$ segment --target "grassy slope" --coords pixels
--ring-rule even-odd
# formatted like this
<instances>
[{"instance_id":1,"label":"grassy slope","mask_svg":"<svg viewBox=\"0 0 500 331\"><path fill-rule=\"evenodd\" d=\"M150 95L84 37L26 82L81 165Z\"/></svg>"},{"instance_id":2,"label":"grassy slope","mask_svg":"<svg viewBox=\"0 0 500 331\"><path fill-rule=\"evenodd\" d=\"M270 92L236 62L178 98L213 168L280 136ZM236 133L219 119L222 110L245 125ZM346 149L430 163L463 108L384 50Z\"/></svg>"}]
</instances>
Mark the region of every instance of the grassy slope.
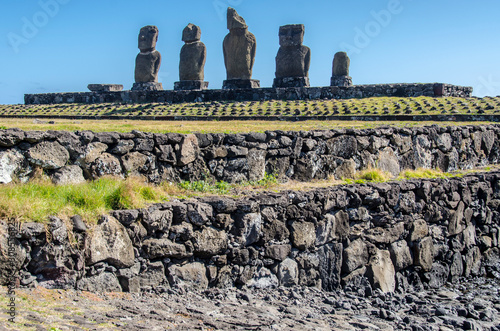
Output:
<instances>
[{"instance_id":1,"label":"grassy slope","mask_svg":"<svg viewBox=\"0 0 500 331\"><path fill-rule=\"evenodd\" d=\"M63 115L78 116L101 116L105 115L118 117L129 116L208 116L212 117L223 116L283 116L287 117L302 116L332 116L355 115L396 115L467 114L500 114L500 97L470 98L444 98L422 97L409 98L387 97L377 97L375 98L336 100L288 101L234 102L211 102L172 104L164 103L136 104L96 104L92 105L72 104L46 105L0 105L0 115L15 115L38 116L42 115L59 116Z\"/></svg>"}]
</instances>

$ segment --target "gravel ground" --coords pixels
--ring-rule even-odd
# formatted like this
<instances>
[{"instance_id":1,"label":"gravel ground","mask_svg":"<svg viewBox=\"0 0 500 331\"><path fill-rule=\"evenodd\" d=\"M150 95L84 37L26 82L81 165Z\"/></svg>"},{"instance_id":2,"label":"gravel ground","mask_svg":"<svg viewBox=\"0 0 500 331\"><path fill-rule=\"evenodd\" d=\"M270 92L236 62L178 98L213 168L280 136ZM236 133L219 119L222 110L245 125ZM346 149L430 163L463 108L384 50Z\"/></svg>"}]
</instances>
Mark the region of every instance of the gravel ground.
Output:
<instances>
[{"instance_id":1,"label":"gravel ground","mask_svg":"<svg viewBox=\"0 0 500 331\"><path fill-rule=\"evenodd\" d=\"M259 290L237 289L212 289L202 292L186 292L160 289L164 293L117 293L97 294L67 290L48 290L40 287L32 289L20 289L16 291L16 316L14 324L7 321L9 317L3 309L0 316L0 330L144 330L312 330L500 330L500 281L482 278L448 285L440 289L415 291L402 294L384 294L376 291L368 297L360 296L352 292L326 292L313 288L284 288ZM6 288L1 287L1 306L7 306Z\"/></svg>"}]
</instances>

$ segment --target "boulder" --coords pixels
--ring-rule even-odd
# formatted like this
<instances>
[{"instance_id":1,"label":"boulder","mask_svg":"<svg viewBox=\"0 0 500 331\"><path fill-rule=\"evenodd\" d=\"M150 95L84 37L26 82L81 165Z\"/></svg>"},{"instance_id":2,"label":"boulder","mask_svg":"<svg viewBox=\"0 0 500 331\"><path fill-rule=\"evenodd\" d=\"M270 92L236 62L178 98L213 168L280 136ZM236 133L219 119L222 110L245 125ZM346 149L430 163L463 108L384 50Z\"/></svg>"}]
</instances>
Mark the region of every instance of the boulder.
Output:
<instances>
[{"instance_id":1,"label":"boulder","mask_svg":"<svg viewBox=\"0 0 500 331\"><path fill-rule=\"evenodd\" d=\"M183 288L190 291L193 290L205 290L208 286L208 280L206 275L207 271L205 265L201 263L197 262L193 262L181 266L175 265L171 265L168 269L168 278L172 287Z\"/></svg>"},{"instance_id":2,"label":"boulder","mask_svg":"<svg viewBox=\"0 0 500 331\"><path fill-rule=\"evenodd\" d=\"M34 165L39 166L44 169L49 169L49 170L62 168L68 161L70 157L69 152L57 142L42 141L36 145L27 150L27 160Z\"/></svg>"},{"instance_id":3,"label":"boulder","mask_svg":"<svg viewBox=\"0 0 500 331\"><path fill-rule=\"evenodd\" d=\"M377 250L376 252L370 259L367 270L367 274L373 287L379 289L385 293L394 292L396 283L395 278L395 270L390 257L390 252L385 250Z\"/></svg>"},{"instance_id":4,"label":"boulder","mask_svg":"<svg viewBox=\"0 0 500 331\"><path fill-rule=\"evenodd\" d=\"M252 278L248 281L246 285L251 288L263 289L270 288L277 288L279 285L279 281L277 277L268 269L261 266L254 274Z\"/></svg>"},{"instance_id":5,"label":"boulder","mask_svg":"<svg viewBox=\"0 0 500 331\"><path fill-rule=\"evenodd\" d=\"M121 157L123 168L127 175L137 175L144 172L148 171L150 158L147 156L138 152L131 152Z\"/></svg>"},{"instance_id":6,"label":"boulder","mask_svg":"<svg viewBox=\"0 0 500 331\"><path fill-rule=\"evenodd\" d=\"M414 265L421 266L424 271L430 271L434 260L434 246L433 241L431 237L426 237L417 242L414 246Z\"/></svg>"},{"instance_id":7,"label":"boulder","mask_svg":"<svg viewBox=\"0 0 500 331\"><path fill-rule=\"evenodd\" d=\"M248 246L258 242L261 237L262 233L262 227L263 223L261 213L247 213L237 215L234 226L232 232L238 236L241 244Z\"/></svg>"},{"instance_id":8,"label":"boulder","mask_svg":"<svg viewBox=\"0 0 500 331\"><path fill-rule=\"evenodd\" d=\"M188 204L187 209L187 218L192 225L201 226L208 222L212 219L213 215L213 209L211 205L203 203L197 202L196 203Z\"/></svg>"},{"instance_id":9,"label":"boulder","mask_svg":"<svg viewBox=\"0 0 500 331\"><path fill-rule=\"evenodd\" d=\"M197 136L193 134L189 134L184 136L183 136L177 156L177 164L180 166L185 166L195 161L200 153L199 148Z\"/></svg>"},{"instance_id":10,"label":"boulder","mask_svg":"<svg viewBox=\"0 0 500 331\"><path fill-rule=\"evenodd\" d=\"M481 259L482 255L480 250L479 247L475 246L468 250L468 251L465 257L465 261L464 276L466 277L475 276L479 276L481 273Z\"/></svg>"},{"instance_id":11,"label":"boulder","mask_svg":"<svg viewBox=\"0 0 500 331\"><path fill-rule=\"evenodd\" d=\"M148 239L143 242L142 248L149 259L163 258L167 257L181 259L186 258L193 255L186 251L185 245L175 243L168 239L162 238L164 239Z\"/></svg>"},{"instance_id":12,"label":"boulder","mask_svg":"<svg viewBox=\"0 0 500 331\"><path fill-rule=\"evenodd\" d=\"M51 179L54 184L59 185L79 184L85 182L85 178L84 178L82 169L77 165L69 165L61 168L57 170L52 174Z\"/></svg>"},{"instance_id":13,"label":"boulder","mask_svg":"<svg viewBox=\"0 0 500 331\"><path fill-rule=\"evenodd\" d=\"M163 210L152 208L143 210L142 215L142 221L147 229L149 234L154 236L164 234L168 234L172 223L173 218L173 214L171 210ZM130 220L136 215L131 215Z\"/></svg>"},{"instance_id":14,"label":"boulder","mask_svg":"<svg viewBox=\"0 0 500 331\"><path fill-rule=\"evenodd\" d=\"M161 261L148 264L146 269L136 276L129 278L124 277L119 279L125 291L132 292L140 292L143 288L155 289L159 286L169 285L167 279L165 275L165 269L163 263Z\"/></svg>"},{"instance_id":15,"label":"boulder","mask_svg":"<svg viewBox=\"0 0 500 331\"><path fill-rule=\"evenodd\" d=\"M299 269L298 268L297 262L289 258L288 258L279 264L278 268L278 272L277 274L280 285L290 287L298 284Z\"/></svg>"},{"instance_id":16,"label":"boulder","mask_svg":"<svg viewBox=\"0 0 500 331\"><path fill-rule=\"evenodd\" d=\"M397 177L398 176L400 172L400 168L399 161L397 156L394 152L392 148L388 147L386 147L381 151L379 152L378 159L378 166L380 170L390 173L393 177Z\"/></svg>"},{"instance_id":17,"label":"boulder","mask_svg":"<svg viewBox=\"0 0 500 331\"><path fill-rule=\"evenodd\" d=\"M341 165L336 168L335 171L335 177L340 180L346 178L354 178L354 177L356 173L356 164L354 160L344 160Z\"/></svg>"},{"instance_id":18,"label":"boulder","mask_svg":"<svg viewBox=\"0 0 500 331\"><path fill-rule=\"evenodd\" d=\"M193 236L194 252L196 255L205 256L209 257L214 255L223 254L227 248L228 239L226 232L217 230L213 228L209 227L204 227L202 231L198 231L194 232Z\"/></svg>"},{"instance_id":19,"label":"boulder","mask_svg":"<svg viewBox=\"0 0 500 331\"><path fill-rule=\"evenodd\" d=\"M253 181L257 181L262 179L265 177L266 169L266 151L259 150L253 149L248 152L247 158L248 168L249 166L248 175L248 180Z\"/></svg>"},{"instance_id":20,"label":"boulder","mask_svg":"<svg viewBox=\"0 0 500 331\"><path fill-rule=\"evenodd\" d=\"M350 273L359 268L364 266L368 263L369 259L368 248L365 242L361 239L357 239L349 244L343 251L343 266L342 268L345 273Z\"/></svg>"},{"instance_id":21,"label":"boulder","mask_svg":"<svg viewBox=\"0 0 500 331\"><path fill-rule=\"evenodd\" d=\"M344 135L330 140L327 142L329 154L346 159L352 158L358 151L356 138L352 136L348 136Z\"/></svg>"},{"instance_id":22,"label":"boulder","mask_svg":"<svg viewBox=\"0 0 500 331\"><path fill-rule=\"evenodd\" d=\"M0 222L0 285L8 285L11 281L13 277L17 279L19 270L24 264L26 257L26 251L17 237L19 229L17 224Z\"/></svg>"},{"instance_id":23,"label":"boulder","mask_svg":"<svg viewBox=\"0 0 500 331\"><path fill-rule=\"evenodd\" d=\"M315 227L313 223L309 222L296 221L291 224L291 239L293 246L301 250L305 250L315 245L316 240L316 236Z\"/></svg>"},{"instance_id":24,"label":"boulder","mask_svg":"<svg viewBox=\"0 0 500 331\"><path fill-rule=\"evenodd\" d=\"M448 229L448 235L451 236L458 234L462 232L464 228L463 224L465 207L464 203L461 201L458 206L457 210L453 212L452 213L451 218L449 222Z\"/></svg>"},{"instance_id":25,"label":"boulder","mask_svg":"<svg viewBox=\"0 0 500 331\"><path fill-rule=\"evenodd\" d=\"M289 255L291 251L291 245L273 245L266 247L266 248L264 256L265 254L265 256L273 259L278 261L282 261L286 259Z\"/></svg>"},{"instance_id":26,"label":"boulder","mask_svg":"<svg viewBox=\"0 0 500 331\"><path fill-rule=\"evenodd\" d=\"M89 171L90 175L93 179L97 179L107 175L116 176L122 176L122 169L121 164L119 159L112 155L107 153L102 153L90 166Z\"/></svg>"},{"instance_id":27,"label":"boulder","mask_svg":"<svg viewBox=\"0 0 500 331\"><path fill-rule=\"evenodd\" d=\"M119 268L125 268L133 265L135 259L133 246L131 241L124 226L119 223L113 216L103 216L100 220L98 224L93 230L89 240L87 250L88 254L87 261L89 265L91 265L103 261L107 262Z\"/></svg>"},{"instance_id":28,"label":"boulder","mask_svg":"<svg viewBox=\"0 0 500 331\"><path fill-rule=\"evenodd\" d=\"M402 270L412 265L413 264L413 260L409 246L405 240L401 240L391 244L389 249L391 256L392 261L396 271Z\"/></svg>"},{"instance_id":29,"label":"boulder","mask_svg":"<svg viewBox=\"0 0 500 331\"><path fill-rule=\"evenodd\" d=\"M429 235L429 229L426 221L422 219L421 219L414 221L411 226L410 237L410 241L414 242L419 240Z\"/></svg>"},{"instance_id":30,"label":"boulder","mask_svg":"<svg viewBox=\"0 0 500 331\"><path fill-rule=\"evenodd\" d=\"M16 149L12 149L0 152L0 184L6 184L12 182L16 178L25 179L25 175L29 174L32 170L27 165L24 157L21 152Z\"/></svg>"},{"instance_id":31,"label":"boulder","mask_svg":"<svg viewBox=\"0 0 500 331\"><path fill-rule=\"evenodd\" d=\"M77 289L83 291L87 291L95 293L114 292L119 292L123 291L117 278L114 274L108 272L104 272L98 275L83 278L77 282Z\"/></svg>"},{"instance_id":32,"label":"boulder","mask_svg":"<svg viewBox=\"0 0 500 331\"><path fill-rule=\"evenodd\" d=\"M327 244L318 248L319 272L320 277L323 289L327 291L336 291L340 287L341 283L342 252L343 248L342 243L335 243L333 244Z\"/></svg>"}]
</instances>

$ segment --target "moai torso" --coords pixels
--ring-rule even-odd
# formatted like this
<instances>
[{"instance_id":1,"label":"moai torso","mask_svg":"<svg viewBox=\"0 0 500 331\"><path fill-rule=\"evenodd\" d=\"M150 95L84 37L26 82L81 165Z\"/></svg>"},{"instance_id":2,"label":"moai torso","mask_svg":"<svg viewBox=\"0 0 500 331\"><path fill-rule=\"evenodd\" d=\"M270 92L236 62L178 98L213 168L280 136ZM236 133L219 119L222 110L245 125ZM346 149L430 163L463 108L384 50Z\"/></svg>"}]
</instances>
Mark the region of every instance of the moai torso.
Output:
<instances>
[{"instance_id":1,"label":"moai torso","mask_svg":"<svg viewBox=\"0 0 500 331\"><path fill-rule=\"evenodd\" d=\"M135 78L135 83L141 83L158 82L158 74L161 63L161 54L155 49L158 36L158 28L154 26L146 26L141 29L139 36L139 43L138 41L140 52L136 57Z\"/></svg>"},{"instance_id":2,"label":"moai torso","mask_svg":"<svg viewBox=\"0 0 500 331\"><path fill-rule=\"evenodd\" d=\"M231 32L224 38L223 47L224 57L228 80L235 79L251 79L252 75L252 71L255 59L256 49L256 39L254 35L248 31L248 28L243 18L238 15L234 9L230 8L228 10L228 28Z\"/></svg>"},{"instance_id":3,"label":"moai torso","mask_svg":"<svg viewBox=\"0 0 500 331\"><path fill-rule=\"evenodd\" d=\"M280 27L280 31L279 35L280 39L280 48L276 57L276 78L293 77L308 77L308 73L310 65L311 50L306 46L302 45L304 32L304 25L288 25Z\"/></svg>"},{"instance_id":4,"label":"moai torso","mask_svg":"<svg viewBox=\"0 0 500 331\"><path fill-rule=\"evenodd\" d=\"M349 76L350 59L349 58L346 52L339 52L335 54L333 62L333 71L332 75L335 76Z\"/></svg>"},{"instance_id":5,"label":"moai torso","mask_svg":"<svg viewBox=\"0 0 500 331\"><path fill-rule=\"evenodd\" d=\"M183 31L183 40L186 44L181 48L179 70L180 81L204 81L204 68L206 60L206 53L207 55L206 46L200 41L201 35L201 31L199 27L190 23Z\"/></svg>"},{"instance_id":6,"label":"moai torso","mask_svg":"<svg viewBox=\"0 0 500 331\"><path fill-rule=\"evenodd\" d=\"M135 81L137 83L158 82L158 74L161 62L161 54L156 50L152 52L142 53L138 54L136 58Z\"/></svg>"}]
</instances>

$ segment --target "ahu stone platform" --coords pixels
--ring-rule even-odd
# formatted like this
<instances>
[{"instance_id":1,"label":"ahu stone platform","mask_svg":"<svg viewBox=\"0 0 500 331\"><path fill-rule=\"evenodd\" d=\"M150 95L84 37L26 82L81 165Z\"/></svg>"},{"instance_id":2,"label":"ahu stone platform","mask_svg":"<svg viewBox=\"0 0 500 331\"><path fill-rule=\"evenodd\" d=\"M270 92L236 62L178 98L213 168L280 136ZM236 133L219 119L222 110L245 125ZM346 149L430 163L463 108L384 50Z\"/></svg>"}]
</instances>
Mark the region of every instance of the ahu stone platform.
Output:
<instances>
[{"instance_id":1,"label":"ahu stone platform","mask_svg":"<svg viewBox=\"0 0 500 331\"><path fill-rule=\"evenodd\" d=\"M55 104L76 103L85 104L108 103L178 103L193 102L248 101L273 100L305 100L362 98L377 97L416 97L420 96L437 97L471 97L473 88L439 83L418 84L392 84L358 85L346 87L331 86L325 87L279 88L262 88L201 90L185 91L177 90L141 91L111 91L56 93L38 94L25 94L25 104Z\"/></svg>"}]
</instances>

